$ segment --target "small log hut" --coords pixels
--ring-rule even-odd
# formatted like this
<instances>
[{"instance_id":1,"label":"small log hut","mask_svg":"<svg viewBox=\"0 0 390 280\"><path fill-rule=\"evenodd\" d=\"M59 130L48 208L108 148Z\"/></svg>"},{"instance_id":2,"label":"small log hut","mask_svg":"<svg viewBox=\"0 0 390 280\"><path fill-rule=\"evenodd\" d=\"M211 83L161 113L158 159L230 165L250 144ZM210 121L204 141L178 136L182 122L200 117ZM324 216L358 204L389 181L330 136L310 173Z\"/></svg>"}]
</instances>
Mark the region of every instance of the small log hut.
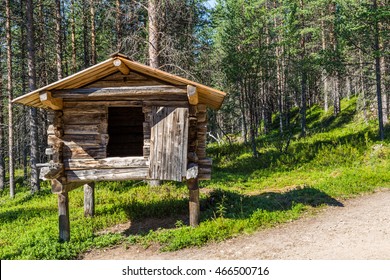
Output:
<instances>
[{"instance_id":1,"label":"small log hut","mask_svg":"<svg viewBox=\"0 0 390 280\"><path fill-rule=\"evenodd\" d=\"M58 81L17 98L13 102L48 110L48 146L46 153L50 159L48 163L41 164L40 178L51 181L52 192L58 195L59 237L62 241L70 241L69 202L68 192L84 185L84 216L94 216L94 181L146 180L159 180L186 181L189 191L189 201L190 225L195 226L199 223L199 195L198 180L206 180L211 178L211 159L206 157L207 108L219 109L225 97L225 93L198 83L134 62L124 55L117 53L105 61Z\"/></svg>"}]
</instances>

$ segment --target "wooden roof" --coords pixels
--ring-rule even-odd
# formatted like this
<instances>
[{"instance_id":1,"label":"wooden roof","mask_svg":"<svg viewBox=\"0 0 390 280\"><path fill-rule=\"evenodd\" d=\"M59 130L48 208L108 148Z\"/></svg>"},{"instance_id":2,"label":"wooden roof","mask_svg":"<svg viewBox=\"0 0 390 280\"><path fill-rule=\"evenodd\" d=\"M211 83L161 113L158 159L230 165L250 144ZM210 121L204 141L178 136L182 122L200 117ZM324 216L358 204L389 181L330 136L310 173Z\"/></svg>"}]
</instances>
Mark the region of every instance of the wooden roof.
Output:
<instances>
[{"instance_id":1,"label":"wooden roof","mask_svg":"<svg viewBox=\"0 0 390 280\"><path fill-rule=\"evenodd\" d=\"M41 101L40 94L51 90L72 89L81 88L121 70L116 66L119 60L130 70L165 82L177 86L191 86L196 87L197 95L198 93L199 103L205 104L209 107L215 109L219 109L226 95L224 92L218 90L189 80L136 62L132 61L128 57L118 53L114 54L108 59L100 63L60 80L14 99L12 102L34 107L47 108L45 102Z\"/></svg>"}]
</instances>

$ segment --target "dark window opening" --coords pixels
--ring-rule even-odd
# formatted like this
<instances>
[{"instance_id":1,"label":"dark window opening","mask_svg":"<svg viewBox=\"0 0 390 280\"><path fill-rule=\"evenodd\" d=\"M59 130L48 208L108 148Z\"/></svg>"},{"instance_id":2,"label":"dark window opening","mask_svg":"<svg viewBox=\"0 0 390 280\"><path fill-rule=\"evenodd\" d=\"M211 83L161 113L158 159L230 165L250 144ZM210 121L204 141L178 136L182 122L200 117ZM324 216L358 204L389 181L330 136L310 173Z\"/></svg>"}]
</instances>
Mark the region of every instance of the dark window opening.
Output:
<instances>
[{"instance_id":1,"label":"dark window opening","mask_svg":"<svg viewBox=\"0 0 390 280\"><path fill-rule=\"evenodd\" d=\"M108 107L108 128L109 140L107 148L107 157L114 157L141 156L143 155L143 143L144 145L143 129L144 115L141 107Z\"/></svg>"}]
</instances>

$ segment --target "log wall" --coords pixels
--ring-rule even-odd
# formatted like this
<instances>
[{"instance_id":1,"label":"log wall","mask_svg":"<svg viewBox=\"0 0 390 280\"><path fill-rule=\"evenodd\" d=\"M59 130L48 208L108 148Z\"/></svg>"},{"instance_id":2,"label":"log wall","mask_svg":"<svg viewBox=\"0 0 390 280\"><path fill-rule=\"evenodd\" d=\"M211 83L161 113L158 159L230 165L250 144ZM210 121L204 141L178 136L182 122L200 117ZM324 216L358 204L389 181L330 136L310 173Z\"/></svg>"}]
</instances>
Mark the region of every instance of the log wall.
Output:
<instances>
[{"instance_id":1,"label":"log wall","mask_svg":"<svg viewBox=\"0 0 390 280\"><path fill-rule=\"evenodd\" d=\"M211 178L211 159L206 157L207 118L205 104L189 105L187 101L177 100L170 102L171 106L167 106L166 101L127 101L123 100L115 101L91 100L87 99L69 100L64 99L62 111L54 111L48 131L48 143L52 146L51 151L54 163L58 163L56 174L52 175L47 172L46 176L53 176L49 179L59 180L52 186L59 186L58 192L64 191L63 186L72 185L68 190L89 182L107 180L152 179L181 181L186 178L187 163L197 164L197 179L206 180ZM131 135L131 141L125 137L118 137L115 143L110 142L110 134L119 133L130 134L134 132L133 125L137 128L136 135ZM124 147L135 139L139 146L135 148L137 153L124 154ZM139 112L134 117L129 113L132 107ZM128 128L129 122L133 126ZM121 110L127 110L125 114Z\"/></svg>"}]
</instances>

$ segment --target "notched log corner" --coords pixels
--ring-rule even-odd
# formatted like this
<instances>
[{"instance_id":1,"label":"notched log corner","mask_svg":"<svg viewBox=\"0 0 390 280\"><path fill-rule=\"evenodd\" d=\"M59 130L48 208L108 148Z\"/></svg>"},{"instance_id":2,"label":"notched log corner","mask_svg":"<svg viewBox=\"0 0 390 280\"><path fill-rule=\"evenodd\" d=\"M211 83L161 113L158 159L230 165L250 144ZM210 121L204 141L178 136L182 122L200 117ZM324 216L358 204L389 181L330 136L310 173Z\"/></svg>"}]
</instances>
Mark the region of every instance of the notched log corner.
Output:
<instances>
[{"instance_id":1,"label":"notched log corner","mask_svg":"<svg viewBox=\"0 0 390 280\"><path fill-rule=\"evenodd\" d=\"M43 164L38 164L38 167L41 168L40 171L40 179L45 180L49 180L56 179L62 175L64 171L64 165L61 163L54 163L53 161L49 161L51 162Z\"/></svg>"}]
</instances>

